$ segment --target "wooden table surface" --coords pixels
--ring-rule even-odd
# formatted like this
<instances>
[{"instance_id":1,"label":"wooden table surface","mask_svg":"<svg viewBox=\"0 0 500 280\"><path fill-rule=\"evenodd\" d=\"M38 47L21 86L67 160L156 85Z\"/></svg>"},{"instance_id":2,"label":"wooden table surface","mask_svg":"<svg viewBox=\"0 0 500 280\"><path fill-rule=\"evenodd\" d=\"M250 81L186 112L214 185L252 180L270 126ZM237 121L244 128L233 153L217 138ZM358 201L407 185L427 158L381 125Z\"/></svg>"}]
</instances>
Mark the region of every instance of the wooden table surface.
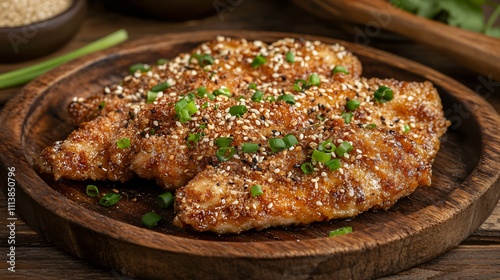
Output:
<instances>
[{"instance_id":1,"label":"wooden table surface","mask_svg":"<svg viewBox=\"0 0 500 280\"><path fill-rule=\"evenodd\" d=\"M130 40L163 33L210 29L237 29L279 31L325 36L363 44L402 56L429 66L461 82L483 97L499 112L500 108L500 82L493 81L486 76L481 76L460 66L454 62L426 47L405 39L388 36L379 30L362 26L355 27L319 19L305 12L288 1L266 1L262 0L244 1L219 1L234 4L220 14L216 14L200 20L183 22L162 22L132 17L108 11L97 1L90 1L87 17L75 38L65 47L49 57L65 53L121 28L125 28L129 32ZM16 221L16 273L7 271L6 255L8 251L7 204L4 194L0 192L0 257L0 279L57 279L61 278L80 279L130 279L113 270L91 265L58 249L39 236L20 220ZM489 218L468 238L455 248L439 257L410 269L383 279L500 279L500 202ZM11 97L19 92L20 87L0 90L0 107ZM0 64L0 73L34 63L47 58L43 58L36 61L14 64Z\"/></svg>"}]
</instances>

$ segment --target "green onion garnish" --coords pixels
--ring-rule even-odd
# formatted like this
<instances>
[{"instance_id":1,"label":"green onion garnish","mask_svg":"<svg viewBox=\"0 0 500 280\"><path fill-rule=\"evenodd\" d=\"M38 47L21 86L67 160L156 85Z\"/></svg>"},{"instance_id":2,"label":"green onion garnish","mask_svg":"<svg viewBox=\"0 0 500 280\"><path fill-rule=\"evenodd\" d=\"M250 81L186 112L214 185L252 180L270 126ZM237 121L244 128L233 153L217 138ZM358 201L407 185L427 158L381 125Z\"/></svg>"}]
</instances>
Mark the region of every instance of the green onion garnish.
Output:
<instances>
[{"instance_id":1,"label":"green onion garnish","mask_svg":"<svg viewBox=\"0 0 500 280\"><path fill-rule=\"evenodd\" d=\"M318 162L324 163L330 160L332 156L331 153L327 153L319 151L316 149L315 149L312 154L312 159Z\"/></svg>"},{"instance_id":2,"label":"green onion garnish","mask_svg":"<svg viewBox=\"0 0 500 280\"><path fill-rule=\"evenodd\" d=\"M187 141L189 147L191 143L195 144L201 140L202 135L199 133L193 133L189 134Z\"/></svg>"},{"instance_id":3,"label":"green onion garnish","mask_svg":"<svg viewBox=\"0 0 500 280\"><path fill-rule=\"evenodd\" d=\"M167 82L162 82L164 83L161 83L151 88L150 91L157 92L162 91L169 88L170 87L172 86Z\"/></svg>"},{"instance_id":4,"label":"green onion garnish","mask_svg":"<svg viewBox=\"0 0 500 280\"><path fill-rule=\"evenodd\" d=\"M322 152L326 152L330 153L335 151L336 147L333 143L332 140L327 140L321 143L320 144L317 149Z\"/></svg>"},{"instance_id":5,"label":"green onion garnish","mask_svg":"<svg viewBox=\"0 0 500 280\"><path fill-rule=\"evenodd\" d=\"M351 144L349 142L345 141L342 143L336 148L335 153L340 157L345 156L343 155L353 150L353 148Z\"/></svg>"},{"instance_id":6,"label":"green onion garnish","mask_svg":"<svg viewBox=\"0 0 500 280\"><path fill-rule=\"evenodd\" d=\"M354 111L359 108L360 104L361 103L357 100L349 100L346 104L346 108L351 111Z\"/></svg>"},{"instance_id":7,"label":"green onion garnish","mask_svg":"<svg viewBox=\"0 0 500 280\"><path fill-rule=\"evenodd\" d=\"M325 164L329 169L329 170L333 171L339 169L341 167L340 160L340 159L335 158L337 159L333 159L326 162Z\"/></svg>"},{"instance_id":8,"label":"green onion garnish","mask_svg":"<svg viewBox=\"0 0 500 280\"><path fill-rule=\"evenodd\" d=\"M374 100L381 102L379 103L384 103L389 101L393 99L394 95L393 90L390 88L385 86L381 86L375 91L374 96Z\"/></svg>"},{"instance_id":9,"label":"green onion garnish","mask_svg":"<svg viewBox=\"0 0 500 280\"><path fill-rule=\"evenodd\" d=\"M376 124L372 123L367 125L366 124L365 128L370 129L374 129L378 126Z\"/></svg>"},{"instance_id":10,"label":"green onion garnish","mask_svg":"<svg viewBox=\"0 0 500 280\"><path fill-rule=\"evenodd\" d=\"M86 188L86 194L90 197L97 197L99 195L99 191L97 187L98 186L92 185L87 185Z\"/></svg>"},{"instance_id":11,"label":"green onion garnish","mask_svg":"<svg viewBox=\"0 0 500 280\"><path fill-rule=\"evenodd\" d=\"M199 128L202 129L203 129L207 128L207 124L205 123L201 124L199 124ZM207 101L206 103L208 103Z\"/></svg>"},{"instance_id":12,"label":"green onion garnish","mask_svg":"<svg viewBox=\"0 0 500 280\"><path fill-rule=\"evenodd\" d=\"M266 99L267 102L272 102L276 101L275 97L273 96L267 96Z\"/></svg>"},{"instance_id":13,"label":"green onion garnish","mask_svg":"<svg viewBox=\"0 0 500 280\"><path fill-rule=\"evenodd\" d=\"M237 150L233 147L222 147L217 150L216 155L218 159L220 162L224 162L229 160L235 155L236 151Z\"/></svg>"},{"instance_id":14,"label":"green onion garnish","mask_svg":"<svg viewBox=\"0 0 500 280\"><path fill-rule=\"evenodd\" d=\"M115 204L121 199L121 195L114 193L107 193L99 200L99 204L103 206L107 207L111 206Z\"/></svg>"},{"instance_id":15,"label":"green onion garnish","mask_svg":"<svg viewBox=\"0 0 500 280\"><path fill-rule=\"evenodd\" d=\"M101 104L98 105L98 109L101 110L105 108L106 104L106 103L107 102L103 101L99 103Z\"/></svg>"},{"instance_id":16,"label":"green onion garnish","mask_svg":"<svg viewBox=\"0 0 500 280\"><path fill-rule=\"evenodd\" d=\"M350 233L352 232L352 227L348 226L340 228L331 231L328 233L329 237L338 236Z\"/></svg>"},{"instance_id":17,"label":"green onion garnish","mask_svg":"<svg viewBox=\"0 0 500 280\"><path fill-rule=\"evenodd\" d=\"M271 138L268 140L268 144L274 153L285 150L287 148L285 143L283 139L279 138Z\"/></svg>"},{"instance_id":18,"label":"green onion garnish","mask_svg":"<svg viewBox=\"0 0 500 280\"><path fill-rule=\"evenodd\" d=\"M221 148L225 147L229 147L233 140L233 138L229 137L220 137L216 139L215 142L216 145Z\"/></svg>"},{"instance_id":19,"label":"green onion garnish","mask_svg":"<svg viewBox=\"0 0 500 280\"><path fill-rule=\"evenodd\" d=\"M201 108L205 109L208 108L209 104L209 102L204 102L201 106Z\"/></svg>"},{"instance_id":20,"label":"green onion garnish","mask_svg":"<svg viewBox=\"0 0 500 280\"><path fill-rule=\"evenodd\" d=\"M334 75L338 73L350 74L349 73L349 71L345 68L347 67L340 65L338 65L333 68L332 73Z\"/></svg>"},{"instance_id":21,"label":"green onion garnish","mask_svg":"<svg viewBox=\"0 0 500 280\"><path fill-rule=\"evenodd\" d=\"M153 91L148 91L147 94L147 103L149 104L153 103L156 99L158 95L158 93Z\"/></svg>"},{"instance_id":22,"label":"green onion garnish","mask_svg":"<svg viewBox=\"0 0 500 280\"><path fill-rule=\"evenodd\" d=\"M295 100L293 95L289 94L284 94L280 96L279 95L278 100L282 100L288 104L294 105L295 104Z\"/></svg>"},{"instance_id":23,"label":"green onion garnish","mask_svg":"<svg viewBox=\"0 0 500 280\"><path fill-rule=\"evenodd\" d=\"M199 65L202 67L209 65L211 65L215 62L214 61L213 57L208 54L193 54L190 59L189 61L191 62L193 58L197 60Z\"/></svg>"},{"instance_id":24,"label":"green onion garnish","mask_svg":"<svg viewBox=\"0 0 500 280\"><path fill-rule=\"evenodd\" d=\"M244 105L236 105L231 107L230 106L229 113L233 116L235 116L240 117L248 111L247 107Z\"/></svg>"},{"instance_id":25,"label":"green onion garnish","mask_svg":"<svg viewBox=\"0 0 500 280\"><path fill-rule=\"evenodd\" d=\"M324 121L325 119L325 118L322 114L318 114L317 116L316 114L316 118L321 121Z\"/></svg>"},{"instance_id":26,"label":"green onion garnish","mask_svg":"<svg viewBox=\"0 0 500 280\"><path fill-rule=\"evenodd\" d=\"M172 193L170 192L166 192L162 194L161 193L158 197L157 195L157 203L160 208L167 208L171 206L174 202L174 198Z\"/></svg>"},{"instance_id":27,"label":"green onion garnish","mask_svg":"<svg viewBox=\"0 0 500 280\"><path fill-rule=\"evenodd\" d=\"M404 131L402 132L407 133L411 130L411 129L409 125L407 124L405 124L404 127Z\"/></svg>"},{"instance_id":28,"label":"green onion garnish","mask_svg":"<svg viewBox=\"0 0 500 280\"><path fill-rule=\"evenodd\" d=\"M309 162L305 162L301 164L301 170L302 170L304 174L309 175L307 174L312 174L314 172L314 168L312 164Z\"/></svg>"},{"instance_id":29,"label":"green onion garnish","mask_svg":"<svg viewBox=\"0 0 500 280\"><path fill-rule=\"evenodd\" d=\"M319 86L321 82L319 77L318 74L314 73L312 73L308 78L307 83L307 87L314 86Z\"/></svg>"},{"instance_id":30,"label":"green onion garnish","mask_svg":"<svg viewBox=\"0 0 500 280\"><path fill-rule=\"evenodd\" d=\"M251 83L248 85L248 89L257 89L257 85L255 83Z\"/></svg>"},{"instance_id":31,"label":"green onion garnish","mask_svg":"<svg viewBox=\"0 0 500 280\"><path fill-rule=\"evenodd\" d=\"M151 228L155 227L162 218L161 216L153 212L150 212L142 216L142 222L146 227Z\"/></svg>"},{"instance_id":32,"label":"green onion garnish","mask_svg":"<svg viewBox=\"0 0 500 280\"><path fill-rule=\"evenodd\" d=\"M263 56L259 54L253 60L251 64L252 69L253 68L256 68L266 63L267 61L267 59Z\"/></svg>"},{"instance_id":33,"label":"green onion garnish","mask_svg":"<svg viewBox=\"0 0 500 280\"><path fill-rule=\"evenodd\" d=\"M283 140L285 144L287 149L298 144L298 141L296 137L292 134L287 134L283 139Z\"/></svg>"},{"instance_id":34,"label":"green onion garnish","mask_svg":"<svg viewBox=\"0 0 500 280\"><path fill-rule=\"evenodd\" d=\"M130 146L131 143L129 138L122 138L116 141L116 143L118 148L123 149L124 149Z\"/></svg>"},{"instance_id":35,"label":"green onion garnish","mask_svg":"<svg viewBox=\"0 0 500 280\"><path fill-rule=\"evenodd\" d=\"M305 90L307 86L307 82L306 81L302 79L297 79L299 80L295 80L293 87L294 91L303 91Z\"/></svg>"},{"instance_id":36,"label":"green onion garnish","mask_svg":"<svg viewBox=\"0 0 500 280\"><path fill-rule=\"evenodd\" d=\"M260 91L256 90L258 91L255 91L251 98L252 101L256 102L260 102L262 99L264 95L264 93Z\"/></svg>"},{"instance_id":37,"label":"green onion garnish","mask_svg":"<svg viewBox=\"0 0 500 280\"><path fill-rule=\"evenodd\" d=\"M136 63L138 64L134 64L129 67L129 73L132 74L133 74L138 71L142 72L146 72L152 69L146 64L140 63Z\"/></svg>"},{"instance_id":38,"label":"green onion garnish","mask_svg":"<svg viewBox=\"0 0 500 280\"><path fill-rule=\"evenodd\" d=\"M197 96L201 98L206 97L204 96L208 95L208 92L206 88L207 87L201 86L196 89L197 93Z\"/></svg>"},{"instance_id":39,"label":"green onion garnish","mask_svg":"<svg viewBox=\"0 0 500 280\"><path fill-rule=\"evenodd\" d=\"M258 151L259 147L259 145L255 143L243 143L242 146L242 152L247 153L256 153Z\"/></svg>"},{"instance_id":40,"label":"green onion garnish","mask_svg":"<svg viewBox=\"0 0 500 280\"><path fill-rule=\"evenodd\" d=\"M24 84L32 80L38 76L64 63L87 54L111 47L126 40L128 37L126 30L120 28L120 30L71 52L42 62L31 66L0 74L0 89Z\"/></svg>"},{"instance_id":41,"label":"green onion garnish","mask_svg":"<svg viewBox=\"0 0 500 280\"><path fill-rule=\"evenodd\" d=\"M256 184L257 185L253 185L250 190L253 197L257 197L263 194L263 190L262 190L261 186Z\"/></svg>"},{"instance_id":42,"label":"green onion garnish","mask_svg":"<svg viewBox=\"0 0 500 280\"><path fill-rule=\"evenodd\" d=\"M286 61L290 63L294 63L295 61L295 57L294 53L289 51L289 52L286 53Z\"/></svg>"},{"instance_id":43,"label":"green onion garnish","mask_svg":"<svg viewBox=\"0 0 500 280\"><path fill-rule=\"evenodd\" d=\"M227 88L219 88L221 89L217 89L212 92L215 96L223 95L224 96L231 97L232 95L231 91Z\"/></svg>"},{"instance_id":44,"label":"green onion garnish","mask_svg":"<svg viewBox=\"0 0 500 280\"><path fill-rule=\"evenodd\" d=\"M350 124L351 121L353 117L353 113L349 112L343 112L341 116L344 120L345 124Z\"/></svg>"},{"instance_id":45,"label":"green onion garnish","mask_svg":"<svg viewBox=\"0 0 500 280\"><path fill-rule=\"evenodd\" d=\"M169 60L164 58L159 58L161 59L158 59L156 63L157 65L161 65L165 64L169 62Z\"/></svg>"},{"instance_id":46,"label":"green onion garnish","mask_svg":"<svg viewBox=\"0 0 500 280\"><path fill-rule=\"evenodd\" d=\"M179 100L175 105L175 109L177 116L182 124L183 123L184 123L190 120L191 120L191 116L198 111L195 104L193 100L193 96L189 95Z\"/></svg>"}]
</instances>

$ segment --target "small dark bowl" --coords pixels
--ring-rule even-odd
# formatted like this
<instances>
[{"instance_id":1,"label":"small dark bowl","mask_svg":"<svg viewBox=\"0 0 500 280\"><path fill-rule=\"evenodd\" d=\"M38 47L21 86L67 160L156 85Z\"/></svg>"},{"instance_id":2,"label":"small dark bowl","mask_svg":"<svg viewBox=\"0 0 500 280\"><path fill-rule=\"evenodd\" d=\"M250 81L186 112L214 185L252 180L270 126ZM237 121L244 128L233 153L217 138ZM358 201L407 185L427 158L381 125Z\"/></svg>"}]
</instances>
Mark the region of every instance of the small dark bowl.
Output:
<instances>
[{"instance_id":1,"label":"small dark bowl","mask_svg":"<svg viewBox=\"0 0 500 280\"><path fill-rule=\"evenodd\" d=\"M180 21L201 18L215 13L214 1L210 0L192 0L172 1L168 0L164 1L152 0L108 0L102 2L108 9L135 16L164 21Z\"/></svg>"},{"instance_id":2,"label":"small dark bowl","mask_svg":"<svg viewBox=\"0 0 500 280\"><path fill-rule=\"evenodd\" d=\"M87 5L86 0L74 0L70 8L61 14L43 21L27 25L16 27L0 27L0 63L8 63L19 62L29 60L43 56L53 52L65 45L77 32L85 16Z\"/></svg>"}]
</instances>

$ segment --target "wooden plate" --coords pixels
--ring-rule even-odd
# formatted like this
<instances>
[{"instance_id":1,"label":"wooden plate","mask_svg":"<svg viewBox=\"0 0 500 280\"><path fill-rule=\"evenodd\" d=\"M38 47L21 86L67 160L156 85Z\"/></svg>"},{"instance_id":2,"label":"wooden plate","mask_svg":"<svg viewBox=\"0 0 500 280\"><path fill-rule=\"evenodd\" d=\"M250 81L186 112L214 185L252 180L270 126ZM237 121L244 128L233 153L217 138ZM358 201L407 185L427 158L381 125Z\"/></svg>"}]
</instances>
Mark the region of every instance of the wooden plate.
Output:
<instances>
[{"instance_id":1,"label":"wooden plate","mask_svg":"<svg viewBox=\"0 0 500 280\"><path fill-rule=\"evenodd\" d=\"M432 186L419 189L409 197L401 200L389 211L367 212L351 220L339 220L302 227L278 228L225 236L179 229L171 225L173 210L160 212L164 217L164 222L153 230L142 228L140 218L144 213L155 209L154 197L160 191L149 181L135 181L125 185L106 183L98 183L101 190L116 189L127 197L114 207L106 208L84 194L84 187L89 182L55 181L38 175L32 168L33 161L43 147L68 135L73 128L67 121L67 105L75 95L88 96L125 76L129 65L139 62L152 62L161 57L172 57L218 35L236 36L272 42L283 37L301 37L335 44L337 40L312 36L281 33L244 31L201 31L148 38L71 62L44 75L24 88L4 109L0 119L3 129L0 139L1 172L4 192L7 188L7 167L15 166L16 190L16 212L38 233L64 250L93 263L117 269L124 273L145 278L201 278L205 279L268 278L298 279L316 277L370 278L394 273L431 259L457 245L477 228L489 215L499 199L500 120L494 109L481 98L459 83L422 65L367 47L341 42L357 55L364 64L364 76L393 77L403 80L432 80L440 92L447 116L454 123L442 140L442 147L435 161ZM346 225L353 226L353 233L335 238L327 238L328 231Z\"/></svg>"}]
</instances>

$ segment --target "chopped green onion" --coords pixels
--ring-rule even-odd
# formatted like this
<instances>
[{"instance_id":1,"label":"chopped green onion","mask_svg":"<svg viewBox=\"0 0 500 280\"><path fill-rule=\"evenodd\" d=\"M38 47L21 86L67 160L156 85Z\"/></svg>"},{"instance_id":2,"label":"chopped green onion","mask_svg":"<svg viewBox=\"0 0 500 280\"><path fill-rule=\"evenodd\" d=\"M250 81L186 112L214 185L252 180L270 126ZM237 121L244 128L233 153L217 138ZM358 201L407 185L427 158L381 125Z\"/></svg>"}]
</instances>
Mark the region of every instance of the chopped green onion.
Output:
<instances>
[{"instance_id":1,"label":"chopped green onion","mask_svg":"<svg viewBox=\"0 0 500 280\"><path fill-rule=\"evenodd\" d=\"M147 103L149 104L153 103L156 99L158 95L158 93L153 91L148 91L147 94Z\"/></svg>"},{"instance_id":2,"label":"chopped green onion","mask_svg":"<svg viewBox=\"0 0 500 280\"><path fill-rule=\"evenodd\" d=\"M345 68L347 67L340 65L338 65L333 68L332 73L334 75L338 73L350 74L349 73L349 71Z\"/></svg>"},{"instance_id":3,"label":"chopped green onion","mask_svg":"<svg viewBox=\"0 0 500 280\"><path fill-rule=\"evenodd\" d=\"M124 149L130 146L131 143L129 138L122 138L116 141L116 143L118 148L123 149Z\"/></svg>"},{"instance_id":4,"label":"chopped green onion","mask_svg":"<svg viewBox=\"0 0 500 280\"><path fill-rule=\"evenodd\" d=\"M374 96L374 100L381 102L379 103L384 103L389 101L393 99L394 95L393 90L390 88L385 86L381 86L375 91Z\"/></svg>"},{"instance_id":5,"label":"chopped green onion","mask_svg":"<svg viewBox=\"0 0 500 280\"><path fill-rule=\"evenodd\" d=\"M221 148L225 147L229 147L233 140L233 138L229 137L220 137L216 139L215 142L216 145Z\"/></svg>"},{"instance_id":6,"label":"chopped green onion","mask_svg":"<svg viewBox=\"0 0 500 280\"><path fill-rule=\"evenodd\" d=\"M205 123L201 124L199 126L200 129L204 129L207 128L207 124ZM208 103L207 101L206 103Z\"/></svg>"},{"instance_id":7,"label":"chopped green onion","mask_svg":"<svg viewBox=\"0 0 500 280\"><path fill-rule=\"evenodd\" d=\"M335 152L339 157L343 157L344 155L345 154L353 150L353 148L351 144L349 142L345 141L339 145L336 149Z\"/></svg>"},{"instance_id":8,"label":"chopped green onion","mask_svg":"<svg viewBox=\"0 0 500 280\"><path fill-rule=\"evenodd\" d=\"M360 104L361 103L357 100L349 100L346 104L346 108L351 111L354 111L359 108Z\"/></svg>"},{"instance_id":9,"label":"chopped green onion","mask_svg":"<svg viewBox=\"0 0 500 280\"><path fill-rule=\"evenodd\" d=\"M312 73L308 78L307 83L307 87L314 86L319 86L321 82L319 77L318 74L314 73Z\"/></svg>"},{"instance_id":10,"label":"chopped green onion","mask_svg":"<svg viewBox=\"0 0 500 280\"><path fill-rule=\"evenodd\" d=\"M295 80L293 87L294 91L301 91L305 90L307 86L307 82L306 81L302 79L297 79L299 80Z\"/></svg>"},{"instance_id":11,"label":"chopped green onion","mask_svg":"<svg viewBox=\"0 0 500 280\"><path fill-rule=\"evenodd\" d=\"M151 128L149 132L151 135L155 135L155 129L152 128L152 130Z\"/></svg>"},{"instance_id":12,"label":"chopped green onion","mask_svg":"<svg viewBox=\"0 0 500 280\"><path fill-rule=\"evenodd\" d=\"M157 203L160 208L167 208L171 206L174 202L174 198L172 193L170 192L166 192L162 194L161 193L158 197L157 195Z\"/></svg>"},{"instance_id":13,"label":"chopped green onion","mask_svg":"<svg viewBox=\"0 0 500 280\"><path fill-rule=\"evenodd\" d=\"M323 142L318 146L318 151L324 152L328 152L330 153L335 151L336 147L333 143L332 140L327 140Z\"/></svg>"},{"instance_id":14,"label":"chopped green onion","mask_svg":"<svg viewBox=\"0 0 500 280\"><path fill-rule=\"evenodd\" d=\"M193 58L197 60L199 65L202 67L209 65L211 65L215 62L214 61L213 57L208 54L193 54L190 59L189 61L191 62Z\"/></svg>"},{"instance_id":15,"label":"chopped green onion","mask_svg":"<svg viewBox=\"0 0 500 280\"><path fill-rule=\"evenodd\" d=\"M255 83L251 83L248 85L248 89L257 89L257 85Z\"/></svg>"},{"instance_id":16,"label":"chopped green onion","mask_svg":"<svg viewBox=\"0 0 500 280\"><path fill-rule=\"evenodd\" d=\"M337 159L333 159L326 162L325 164L329 169L329 170L333 171L339 169L341 167L340 160L341 159L335 158Z\"/></svg>"},{"instance_id":17,"label":"chopped green onion","mask_svg":"<svg viewBox=\"0 0 500 280\"><path fill-rule=\"evenodd\" d=\"M253 68L256 68L266 63L267 61L267 59L263 56L259 54L253 60L251 64L252 69Z\"/></svg>"},{"instance_id":18,"label":"chopped green onion","mask_svg":"<svg viewBox=\"0 0 500 280\"><path fill-rule=\"evenodd\" d=\"M324 163L330 160L332 156L331 153L327 153L319 151L316 149L315 149L312 154L312 159L318 162Z\"/></svg>"},{"instance_id":19,"label":"chopped green onion","mask_svg":"<svg viewBox=\"0 0 500 280\"><path fill-rule=\"evenodd\" d=\"M272 102L276 101L275 97L273 96L267 96L266 99L267 102Z\"/></svg>"},{"instance_id":20,"label":"chopped green onion","mask_svg":"<svg viewBox=\"0 0 500 280\"><path fill-rule=\"evenodd\" d=\"M105 108L106 104L106 103L107 102L103 101L99 103L101 104L98 105L98 109L101 110Z\"/></svg>"},{"instance_id":21,"label":"chopped green onion","mask_svg":"<svg viewBox=\"0 0 500 280\"><path fill-rule=\"evenodd\" d=\"M214 105L214 110L217 110L219 108L220 104L218 103Z\"/></svg>"},{"instance_id":22,"label":"chopped green onion","mask_svg":"<svg viewBox=\"0 0 500 280\"><path fill-rule=\"evenodd\" d=\"M150 91L157 92L162 91L171 87L171 86L168 82L165 82L161 83L153 87L152 87Z\"/></svg>"},{"instance_id":23,"label":"chopped green onion","mask_svg":"<svg viewBox=\"0 0 500 280\"><path fill-rule=\"evenodd\" d=\"M292 134L287 134L283 139L284 142L286 146L286 148L289 148L298 144L298 141L296 137Z\"/></svg>"},{"instance_id":24,"label":"chopped green onion","mask_svg":"<svg viewBox=\"0 0 500 280\"><path fill-rule=\"evenodd\" d=\"M146 227L151 228L155 227L162 218L161 216L153 212L150 212L142 216L142 222Z\"/></svg>"},{"instance_id":25,"label":"chopped green onion","mask_svg":"<svg viewBox=\"0 0 500 280\"><path fill-rule=\"evenodd\" d=\"M286 61L290 63L294 63L295 61L295 57L294 53L289 51L289 52L286 53Z\"/></svg>"},{"instance_id":26,"label":"chopped green onion","mask_svg":"<svg viewBox=\"0 0 500 280\"><path fill-rule=\"evenodd\" d=\"M264 95L264 93L260 91L256 90L258 91L255 91L251 98L252 101L256 102L260 102L262 99Z\"/></svg>"},{"instance_id":27,"label":"chopped green onion","mask_svg":"<svg viewBox=\"0 0 500 280\"><path fill-rule=\"evenodd\" d=\"M129 73L132 74L133 74L138 71L142 72L146 72L152 69L146 64L140 63L136 63L138 64L134 64L129 67Z\"/></svg>"},{"instance_id":28,"label":"chopped green onion","mask_svg":"<svg viewBox=\"0 0 500 280\"><path fill-rule=\"evenodd\" d=\"M295 100L293 95L289 94L284 94L280 96L279 95L278 100L282 100L288 104L294 105L295 104Z\"/></svg>"},{"instance_id":29,"label":"chopped green onion","mask_svg":"<svg viewBox=\"0 0 500 280\"><path fill-rule=\"evenodd\" d=\"M366 124L365 128L370 129L374 129L378 126L376 124L372 123L367 125Z\"/></svg>"},{"instance_id":30,"label":"chopped green onion","mask_svg":"<svg viewBox=\"0 0 500 280\"><path fill-rule=\"evenodd\" d=\"M328 233L329 237L338 236L350 233L352 232L352 227L348 226L340 228L331 231Z\"/></svg>"},{"instance_id":31,"label":"chopped green onion","mask_svg":"<svg viewBox=\"0 0 500 280\"><path fill-rule=\"evenodd\" d=\"M201 107L204 109L208 108L209 104L209 102L204 102Z\"/></svg>"},{"instance_id":32,"label":"chopped green onion","mask_svg":"<svg viewBox=\"0 0 500 280\"><path fill-rule=\"evenodd\" d=\"M220 162L224 162L229 160L235 155L236 151L237 150L233 147L222 147L217 150L216 155L218 159Z\"/></svg>"},{"instance_id":33,"label":"chopped green onion","mask_svg":"<svg viewBox=\"0 0 500 280\"><path fill-rule=\"evenodd\" d=\"M301 164L301 170L302 170L304 174L309 175L307 174L312 174L314 172L314 168L312 164L309 162L305 162Z\"/></svg>"},{"instance_id":34,"label":"chopped green onion","mask_svg":"<svg viewBox=\"0 0 500 280\"><path fill-rule=\"evenodd\" d=\"M341 116L344 120L345 124L350 124L351 121L353 117L353 113L347 112L343 112Z\"/></svg>"},{"instance_id":35,"label":"chopped green onion","mask_svg":"<svg viewBox=\"0 0 500 280\"><path fill-rule=\"evenodd\" d=\"M325 118L322 114L318 114L317 116L316 114L316 118L320 120L320 121L324 121L325 119Z\"/></svg>"},{"instance_id":36,"label":"chopped green onion","mask_svg":"<svg viewBox=\"0 0 500 280\"><path fill-rule=\"evenodd\" d=\"M263 194L263 190L262 190L261 186L256 184L257 185L253 185L250 190L253 197L257 197Z\"/></svg>"},{"instance_id":37,"label":"chopped green onion","mask_svg":"<svg viewBox=\"0 0 500 280\"><path fill-rule=\"evenodd\" d=\"M169 60L164 58L159 58L161 59L158 59L156 63L157 65L161 65L165 64L169 62Z\"/></svg>"},{"instance_id":38,"label":"chopped green onion","mask_svg":"<svg viewBox=\"0 0 500 280\"><path fill-rule=\"evenodd\" d=\"M201 86L196 89L198 97L202 98L206 96L207 94L208 96L208 92L206 88L207 87Z\"/></svg>"},{"instance_id":39,"label":"chopped green onion","mask_svg":"<svg viewBox=\"0 0 500 280\"><path fill-rule=\"evenodd\" d=\"M221 89L217 89L212 92L215 96L223 95L224 96L231 97L232 95L232 94L228 88L219 88Z\"/></svg>"},{"instance_id":40,"label":"chopped green onion","mask_svg":"<svg viewBox=\"0 0 500 280\"><path fill-rule=\"evenodd\" d=\"M103 206L107 207L111 206L115 204L121 199L121 195L114 193L107 193L99 200L99 204Z\"/></svg>"},{"instance_id":41,"label":"chopped green onion","mask_svg":"<svg viewBox=\"0 0 500 280\"><path fill-rule=\"evenodd\" d=\"M242 152L247 153L256 153L258 151L259 147L259 145L255 143L243 143L242 146Z\"/></svg>"},{"instance_id":42,"label":"chopped green onion","mask_svg":"<svg viewBox=\"0 0 500 280\"><path fill-rule=\"evenodd\" d=\"M268 144L274 153L285 150L287 148L285 143L283 139L279 138L271 138L268 140Z\"/></svg>"},{"instance_id":43,"label":"chopped green onion","mask_svg":"<svg viewBox=\"0 0 500 280\"><path fill-rule=\"evenodd\" d=\"M409 125L407 124L405 124L404 127L404 131L402 132L407 133L411 130L411 129Z\"/></svg>"},{"instance_id":44,"label":"chopped green onion","mask_svg":"<svg viewBox=\"0 0 500 280\"><path fill-rule=\"evenodd\" d=\"M189 134L187 141L189 147L190 143L196 144L196 143L200 141L202 136L201 135L200 133L193 133Z\"/></svg>"},{"instance_id":45,"label":"chopped green onion","mask_svg":"<svg viewBox=\"0 0 500 280\"><path fill-rule=\"evenodd\" d=\"M32 80L42 74L64 63L87 54L108 48L112 46L127 40L128 36L126 30L120 28L120 30L71 52L42 62L31 66L0 74L0 89L24 84Z\"/></svg>"},{"instance_id":46,"label":"chopped green onion","mask_svg":"<svg viewBox=\"0 0 500 280\"><path fill-rule=\"evenodd\" d=\"M190 120L191 120L191 115L192 115L198 111L194 102L191 95L189 95L185 97L176 102L175 107L176 114L179 119L181 123L184 123Z\"/></svg>"},{"instance_id":47,"label":"chopped green onion","mask_svg":"<svg viewBox=\"0 0 500 280\"><path fill-rule=\"evenodd\" d=\"M235 116L240 117L248 111L247 107L244 105L236 105L231 107L230 106L229 113L233 116Z\"/></svg>"},{"instance_id":48,"label":"chopped green onion","mask_svg":"<svg viewBox=\"0 0 500 280\"><path fill-rule=\"evenodd\" d=\"M97 187L98 186L92 185L87 185L86 188L86 194L90 197L97 197L99 195L99 191Z\"/></svg>"}]
</instances>

